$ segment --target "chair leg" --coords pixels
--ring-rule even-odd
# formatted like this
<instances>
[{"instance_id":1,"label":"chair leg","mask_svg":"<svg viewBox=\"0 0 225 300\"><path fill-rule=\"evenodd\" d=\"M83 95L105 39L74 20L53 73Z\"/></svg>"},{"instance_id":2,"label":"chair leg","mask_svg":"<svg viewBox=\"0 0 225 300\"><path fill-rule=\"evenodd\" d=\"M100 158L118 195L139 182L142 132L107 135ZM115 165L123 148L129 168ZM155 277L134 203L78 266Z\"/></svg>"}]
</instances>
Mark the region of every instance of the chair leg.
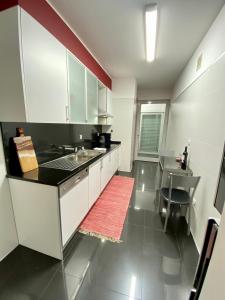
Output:
<instances>
[{"instance_id":1,"label":"chair leg","mask_svg":"<svg viewBox=\"0 0 225 300\"><path fill-rule=\"evenodd\" d=\"M188 225L187 234L189 237L190 233L190 229L191 215L191 203L188 208Z\"/></svg>"},{"instance_id":2,"label":"chair leg","mask_svg":"<svg viewBox=\"0 0 225 300\"><path fill-rule=\"evenodd\" d=\"M159 189L158 191L158 215L160 213L161 205L161 197Z\"/></svg>"},{"instance_id":3,"label":"chair leg","mask_svg":"<svg viewBox=\"0 0 225 300\"><path fill-rule=\"evenodd\" d=\"M165 218L164 229L164 233L166 233L168 221L170 214L170 203L168 203L167 207L166 220Z\"/></svg>"}]
</instances>

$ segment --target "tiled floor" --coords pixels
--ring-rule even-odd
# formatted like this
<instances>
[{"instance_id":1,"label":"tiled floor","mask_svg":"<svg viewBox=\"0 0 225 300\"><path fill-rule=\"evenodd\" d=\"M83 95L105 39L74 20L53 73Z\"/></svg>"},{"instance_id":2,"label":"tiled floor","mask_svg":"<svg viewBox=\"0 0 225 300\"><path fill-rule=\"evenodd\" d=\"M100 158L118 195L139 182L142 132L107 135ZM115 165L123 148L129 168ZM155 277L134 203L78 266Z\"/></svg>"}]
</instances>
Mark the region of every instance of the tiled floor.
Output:
<instances>
[{"instance_id":1,"label":"tiled floor","mask_svg":"<svg viewBox=\"0 0 225 300\"><path fill-rule=\"evenodd\" d=\"M168 235L162 232L162 220L155 211L154 201L155 197L156 173L157 164L145 162L136 162L132 173L123 175L136 177L136 181L122 236L123 243L118 244L100 240L96 238L84 236L77 233L66 249L64 262L59 262L54 259L22 247L19 247L8 256L0 265L0 299L7 300L26 300L30 299L61 300L75 299L80 300L129 300L133 299L152 300L188 300L188 296L197 263L198 255L191 237L187 237L185 231L185 224L184 220L170 222Z\"/></svg>"}]
</instances>

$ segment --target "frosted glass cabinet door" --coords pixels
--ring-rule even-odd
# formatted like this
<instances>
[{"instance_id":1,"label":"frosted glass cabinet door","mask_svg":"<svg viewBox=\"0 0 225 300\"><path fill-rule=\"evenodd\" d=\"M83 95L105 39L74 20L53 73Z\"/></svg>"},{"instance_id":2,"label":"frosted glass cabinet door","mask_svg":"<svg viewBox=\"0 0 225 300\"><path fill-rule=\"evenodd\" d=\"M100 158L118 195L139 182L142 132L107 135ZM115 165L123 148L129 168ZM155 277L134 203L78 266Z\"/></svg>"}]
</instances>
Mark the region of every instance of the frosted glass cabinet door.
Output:
<instances>
[{"instance_id":1,"label":"frosted glass cabinet door","mask_svg":"<svg viewBox=\"0 0 225 300\"><path fill-rule=\"evenodd\" d=\"M78 62L72 55L68 53L68 57L69 77L69 90L70 112L70 122L77 123L85 123L86 121L86 114L85 93L85 67Z\"/></svg>"},{"instance_id":2,"label":"frosted glass cabinet door","mask_svg":"<svg viewBox=\"0 0 225 300\"><path fill-rule=\"evenodd\" d=\"M98 82L97 78L92 75L89 71L86 71L87 89L87 121L88 123L97 124L98 122Z\"/></svg>"}]
</instances>

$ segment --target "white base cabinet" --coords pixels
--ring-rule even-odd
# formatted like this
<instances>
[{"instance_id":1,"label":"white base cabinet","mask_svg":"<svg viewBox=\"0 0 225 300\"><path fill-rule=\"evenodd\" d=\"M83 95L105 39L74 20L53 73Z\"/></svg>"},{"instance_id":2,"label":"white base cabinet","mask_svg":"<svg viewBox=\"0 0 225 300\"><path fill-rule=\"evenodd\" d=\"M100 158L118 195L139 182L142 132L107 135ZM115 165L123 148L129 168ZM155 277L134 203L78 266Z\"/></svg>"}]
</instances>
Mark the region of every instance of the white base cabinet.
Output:
<instances>
[{"instance_id":1,"label":"white base cabinet","mask_svg":"<svg viewBox=\"0 0 225 300\"><path fill-rule=\"evenodd\" d=\"M63 258L61 237L59 204L58 197L58 191L57 187L34 183L10 178L9 180L11 193L16 226L18 235L19 244L45 254L59 259Z\"/></svg>"},{"instance_id":2,"label":"white base cabinet","mask_svg":"<svg viewBox=\"0 0 225 300\"><path fill-rule=\"evenodd\" d=\"M28 181L24 181L15 179L9 179L16 225L18 234L19 244L20 244L32 249L59 259L63 259L63 249L76 231L78 227L107 184L118 168L119 164L119 147L118 147L95 162L86 169L75 175L64 183L59 187L40 184Z\"/></svg>"},{"instance_id":3,"label":"white base cabinet","mask_svg":"<svg viewBox=\"0 0 225 300\"><path fill-rule=\"evenodd\" d=\"M91 208L98 198L100 194L101 190L101 161L97 161L97 162L89 167L89 208Z\"/></svg>"},{"instance_id":4,"label":"white base cabinet","mask_svg":"<svg viewBox=\"0 0 225 300\"><path fill-rule=\"evenodd\" d=\"M62 197L60 199L61 220L62 232L62 237L63 247L66 244L87 213L89 208L88 199L88 177L86 177L82 180Z\"/></svg>"},{"instance_id":5,"label":"white base cabinet","mask_svg":"<svg viewBox=\"0 0 225 300\"><path fill-rule=\"evenodd\" d=\"M109 154L102 159L101 174L100 179L101 177L101 192L103 191L107 184L109 180L110 176L110 171L111 159L111 155Z\"/></svg>"},{"instance_id":6,"label":"white base cabinet","mask_svg":"<svg viewBox=\"0 0 225 300\"><path fill-rule=\"evenodd\" d=\"M119 147L112 151L102 159L101 174L101 192L102 192L108 183L111 178L119 168Z\"/></svg>"}]
</instances>

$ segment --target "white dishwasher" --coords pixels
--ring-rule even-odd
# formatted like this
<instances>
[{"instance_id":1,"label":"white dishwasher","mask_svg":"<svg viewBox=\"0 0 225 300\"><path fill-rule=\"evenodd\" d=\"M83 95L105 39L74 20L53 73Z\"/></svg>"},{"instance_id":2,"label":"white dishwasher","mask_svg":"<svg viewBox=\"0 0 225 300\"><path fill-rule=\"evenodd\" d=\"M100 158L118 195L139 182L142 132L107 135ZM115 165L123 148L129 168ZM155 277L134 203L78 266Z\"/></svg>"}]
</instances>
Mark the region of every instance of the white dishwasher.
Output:
<instances>
[{"instance_id":1,"label":"white dishwasher","mask_svg":"<svg viewBox=\"0 0 225 300\"><path fill-rule=\"evenodd\" d=\"M60 197L61 223L62 231L62 237L63 247L65 246L72 236L87 213L89 209L88 188L88 172L89 174L88 168L86 168L68 180L64 183L60 185L59 189Z\"/></svg>"}]
</instances>

